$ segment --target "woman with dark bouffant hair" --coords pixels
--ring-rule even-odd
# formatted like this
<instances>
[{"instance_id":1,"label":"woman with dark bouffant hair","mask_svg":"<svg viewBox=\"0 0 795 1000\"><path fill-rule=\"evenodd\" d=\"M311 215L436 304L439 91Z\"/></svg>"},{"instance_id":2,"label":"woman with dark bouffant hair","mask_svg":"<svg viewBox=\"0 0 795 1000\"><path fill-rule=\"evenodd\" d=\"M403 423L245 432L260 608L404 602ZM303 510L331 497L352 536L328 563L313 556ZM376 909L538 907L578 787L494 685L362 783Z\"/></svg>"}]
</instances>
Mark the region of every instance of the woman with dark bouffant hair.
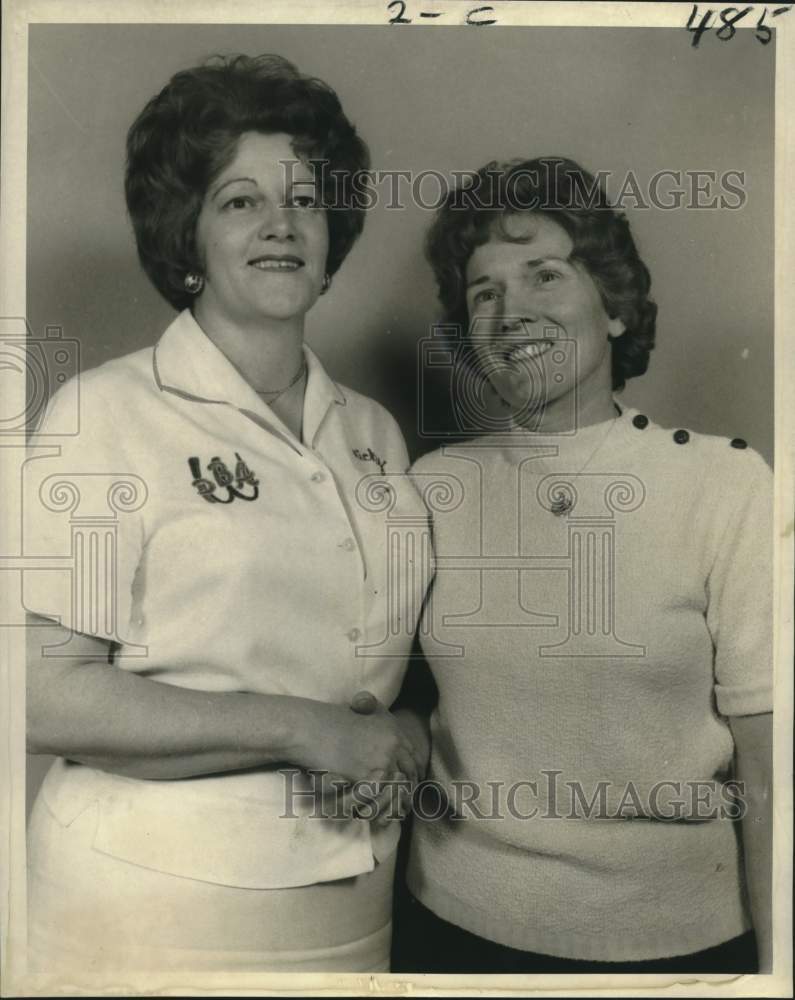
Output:
<instances>
[{"instance_id":1,"label":"woman with dark bouffant hair","mask_svg":"<svg viewBox=\"0 0 795 1000\"><path fill-rule=\"evenodd\" d=\"M389 711L402 682L414 621L388 623L384 506L361 502L360 484L392 474L390 511L422 517L422 504L405 476L408 455L396 423L380 405L334 382L304 342L305 316L324 292L363 228L363 213L354 196L356 174L368 167L368 152L331 88L277 56L219 58L177 74L146 106L128 132L126 194L141 263L156 288L179 313L154 346L86 372L56 393L39 434L54 433L62 414L80 408L80 434L59 440L61 455L30 468L27 536L34 550L69 555L69 513L99 514L77 549L71 592L58 589L57 574L31 574L25 602L32 613L28 702L30 751L57 755L34 806L29 833L29 955L31 968L72 973L175 969L237 971L375 971L389 968L392 878L399 823L376 785L351 808L351 787L376 778L415 782L424 762L406 723ZM422 583L418 573L413 601L420 606Z\"/></svg>"},{"instance_id":2,"label":"woman with dark bouffant hair","mask_svg":"<svg viewBox=\"0 0 795 1000\"><path fill-rule=\"evenodd\" d=\"M431 229L427 245L447 321L459 327L453 390L461 419L486 422L490 433L421 458L412 471L432 509L437 570L420 635L438 689L429 777L443 793L437 810L425 801L415 818L408 871L409 896L396 927L396 971L449 973L618 972L751 972L771 964L770 804L772 571L770 471L746 442L662 427L615 396L628 380L644 373L654 344L656 307L649 297L650 278L625 219L592 176L571 160L546 158L489 165L447 198ZM489 412L463 412L488 397L485 387L497 398Z\"/></svg>"}]
</instances>

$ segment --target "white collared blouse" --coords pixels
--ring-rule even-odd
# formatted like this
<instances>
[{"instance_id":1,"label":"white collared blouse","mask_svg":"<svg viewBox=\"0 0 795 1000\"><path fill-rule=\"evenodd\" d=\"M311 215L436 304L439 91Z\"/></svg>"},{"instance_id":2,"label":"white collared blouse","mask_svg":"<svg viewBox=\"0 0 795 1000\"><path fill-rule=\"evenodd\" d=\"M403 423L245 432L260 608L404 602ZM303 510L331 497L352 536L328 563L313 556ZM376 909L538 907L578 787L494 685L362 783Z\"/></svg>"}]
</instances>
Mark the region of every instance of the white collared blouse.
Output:
<instances>
[{"instance_id":1,"label":"white collared blouse","mask_svg":"<svg viewBox=\"0 0 795 1000\"><path fill-rule=\"evenodd\" d=\"M24 497L26 554L42 557L41 567L24 574L26 609L118 644L114 665L164 683L209 691L281 694L344 704L363 687L389 705L399 691L431 564L424 505L408 478L406 448L396 422L379 404L333 382L308 347L302 442L293 436L185 311L174 320L156 345L82 374L55 394L27 462ZM149 782L115 776L59 760L48 775L41 793L65 824L93 801L101 802L96 848L146 867L240 887L286 887L359 874L395 846L397 823L378 833L363 821L312 819L308 796L286 800L287 788L304 789L305 776L287 778L274 768L180 781ZM59 426L78 408L79 434L60 437Z\"/></svg>"}]
</instances>

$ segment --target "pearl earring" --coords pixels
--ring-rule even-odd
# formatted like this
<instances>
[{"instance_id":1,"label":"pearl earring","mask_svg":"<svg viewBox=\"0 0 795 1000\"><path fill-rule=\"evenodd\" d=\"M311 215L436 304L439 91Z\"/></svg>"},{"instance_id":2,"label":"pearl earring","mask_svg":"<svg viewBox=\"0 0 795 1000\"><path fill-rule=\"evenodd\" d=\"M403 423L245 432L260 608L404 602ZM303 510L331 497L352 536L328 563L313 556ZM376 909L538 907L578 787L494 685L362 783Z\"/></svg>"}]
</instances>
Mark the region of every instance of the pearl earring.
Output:
<instances>
[{"instance_id":1,"label":"pearl earring","mask_svg":"<svg viewBox=\"0 0 795 1000\"><path fill-rule=\"evenodd\" d=\"M198 295L202 290L204 286L204 278L202 275L192 272L190 272L185 275L184 282L184 286L187 292L193 295Z\"/></svg>"}]
</instances>

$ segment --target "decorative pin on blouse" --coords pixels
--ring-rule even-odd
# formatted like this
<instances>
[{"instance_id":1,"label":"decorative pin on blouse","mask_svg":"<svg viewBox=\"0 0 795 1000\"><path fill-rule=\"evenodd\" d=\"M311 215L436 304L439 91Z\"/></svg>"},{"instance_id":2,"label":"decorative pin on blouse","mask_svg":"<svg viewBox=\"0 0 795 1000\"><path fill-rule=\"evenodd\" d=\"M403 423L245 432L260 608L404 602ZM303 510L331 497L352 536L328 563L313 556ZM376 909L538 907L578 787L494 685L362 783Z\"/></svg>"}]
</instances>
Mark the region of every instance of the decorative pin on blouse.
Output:
<instances>
[{"instance_id":1,"label":"decorative pin on blouse","mask_svg":"<svg viewBox=\"0 0 795 1000\"><path fill-rule=\"evenodd\" d=\"M193 477L192 484L202 498L211 503L229 504L236 498L253 502L259 495L259 482L237 451L235 457L237 461L233 474L220 457L213 457L207 465L207 469L213 476L214 482L202 475L200 460L195 456L188 458L188 464ZM246 485L251 487L250 492L243 492ZM226 491L226 496L219 494L218 489Z\"/></svg>"}]
</instances>

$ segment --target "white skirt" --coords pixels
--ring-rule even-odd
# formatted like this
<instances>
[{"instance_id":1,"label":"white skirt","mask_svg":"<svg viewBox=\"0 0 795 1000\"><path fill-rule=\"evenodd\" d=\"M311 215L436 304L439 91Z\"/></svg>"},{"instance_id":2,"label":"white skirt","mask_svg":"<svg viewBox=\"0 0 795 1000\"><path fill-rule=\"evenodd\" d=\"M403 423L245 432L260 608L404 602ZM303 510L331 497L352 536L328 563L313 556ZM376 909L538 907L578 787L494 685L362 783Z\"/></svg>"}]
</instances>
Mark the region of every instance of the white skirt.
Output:
<instances>
[{"instance_id":1,"label":"white skirt","mask_svg":"<svg viewBox=\"0 0 795 1000\"><path fill-rule=\"evenodd\" d=\"M90 807L67 827L58 822L39 795L31 815L28 837L28 965L30 972L91 974L130 970L220 972L378 972L389 971L392 887L395 853L370 872L351 878L288 889L251 889L226 886L158 872L101 853L92 848L98 817L97 806Z\"/></svg>"}]
</instances>

